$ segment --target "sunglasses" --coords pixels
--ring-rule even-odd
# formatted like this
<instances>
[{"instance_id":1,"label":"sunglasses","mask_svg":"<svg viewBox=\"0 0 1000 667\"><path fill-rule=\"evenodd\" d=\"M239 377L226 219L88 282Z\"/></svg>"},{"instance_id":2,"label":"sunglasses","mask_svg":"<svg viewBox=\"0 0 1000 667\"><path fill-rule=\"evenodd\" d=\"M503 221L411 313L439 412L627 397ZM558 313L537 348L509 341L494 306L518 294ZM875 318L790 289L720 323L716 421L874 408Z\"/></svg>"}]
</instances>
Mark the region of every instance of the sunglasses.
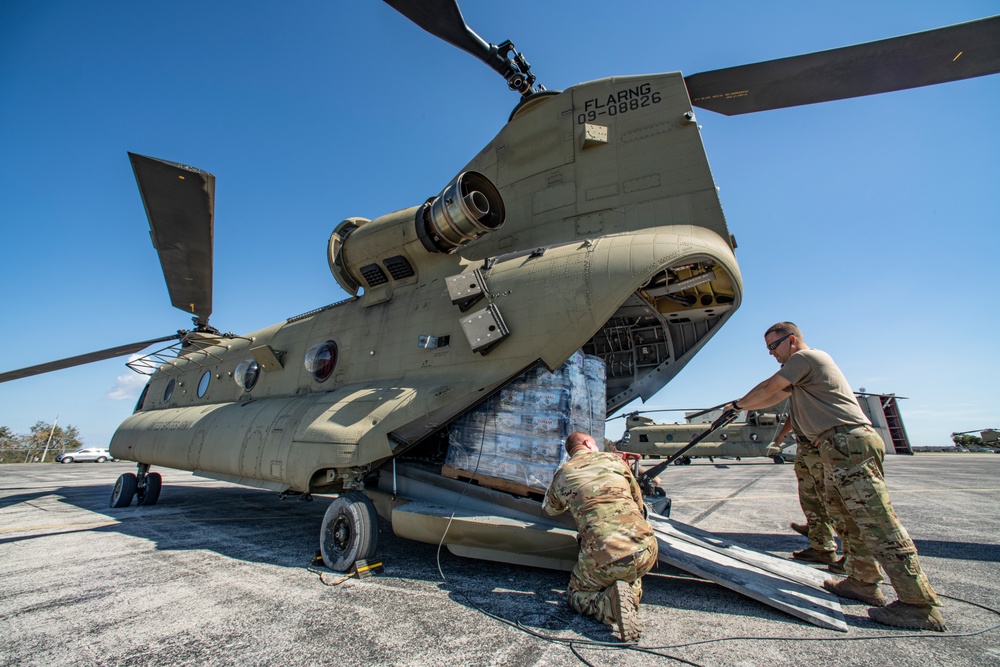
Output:
<instances>
[{"instance_id":1,"label":"sunglasses","mask_svg":"<svg viewBox=\"0 0 1000 667\"><path fill-rule=\"evenodd\" d=\"M790 333L766 345L766 346L769 351L773 351L777 349L783 341L793 335Z\"/></svg>"}]
</instances>

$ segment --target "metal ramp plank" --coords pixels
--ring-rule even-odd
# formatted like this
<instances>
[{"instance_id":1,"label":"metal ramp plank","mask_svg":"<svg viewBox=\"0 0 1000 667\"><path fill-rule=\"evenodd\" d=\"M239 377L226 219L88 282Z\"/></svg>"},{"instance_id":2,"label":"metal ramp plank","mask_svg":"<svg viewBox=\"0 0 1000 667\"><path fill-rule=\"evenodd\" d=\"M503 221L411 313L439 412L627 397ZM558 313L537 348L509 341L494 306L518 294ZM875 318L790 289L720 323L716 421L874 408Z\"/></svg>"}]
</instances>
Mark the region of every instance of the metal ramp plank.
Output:
<instances>
[{"instance_id":1,"label":"metal ramp plank","mask_svg":"<svg viewBox=\"0 0 1000 667\"><path fill-rule=\"evenodd\" d=\"M826 577L823 573L808 567L753 550L659 515L650 515L649 519L658 540L660 561L714 582L820 627L846 632L848 629L841 606L836 596L822 588L822 582Z\"/></svg>"}]
</instances>

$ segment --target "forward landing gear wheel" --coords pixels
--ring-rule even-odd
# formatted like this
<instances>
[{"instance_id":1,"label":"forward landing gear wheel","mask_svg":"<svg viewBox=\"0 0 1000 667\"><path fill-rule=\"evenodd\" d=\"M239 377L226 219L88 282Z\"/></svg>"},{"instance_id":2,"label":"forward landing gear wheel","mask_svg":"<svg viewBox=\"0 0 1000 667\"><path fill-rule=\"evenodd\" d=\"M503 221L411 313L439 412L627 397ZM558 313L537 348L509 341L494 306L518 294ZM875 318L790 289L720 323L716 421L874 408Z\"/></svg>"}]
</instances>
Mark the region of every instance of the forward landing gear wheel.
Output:
<instances>
[{"instance_id":1,"label":"forward landing gear wheel","mask_svg":"<svg viewBox=\"0 0 1000 667\"><path fill-rule=\"evenodd\" d=\"M131 503L137 487L137 479L134 473L126 473L121 475L116 482L111 498L110 507L117 508L128 507Z\"/></svg>"},{"instance_id":2,"label":"forward landing gear wheel","mask_svg":"<svg viewBox=\"0 0 1000 667\"><path fill-rule=\"evenodd\" d=\"M779 455L776 455L772 457L772 459L775 464L783 464L786 462L783 456Z\"/></svg>"},{"instance_id":3,"label":"forward landing gear wheel","mask_svg":"<svg viewBox=\"0 0 1000 667\"><path fill-rule=\"evenodd\" d=\"M326 566L335 571L346 572L358 559L368 559L374 556L378 540L378 519L374 506L364 493L353 491L344 494L335 499L328 508L322 522L320 538L320 548L323 560Z\"/></svg>"},{"instance_id":4,"label":"forward landing gear wheel","mask_svg":"<svg viewBox=\"0 0 1000 667\"><path fill-rule=\"evenodd\" d=\"M150 506L156 504L162 487L162 479L160 474L155 472L150 472L145 475L145 485L136 488L137 501L137 505L142 506Z\"/></svg>"}]
</instances>

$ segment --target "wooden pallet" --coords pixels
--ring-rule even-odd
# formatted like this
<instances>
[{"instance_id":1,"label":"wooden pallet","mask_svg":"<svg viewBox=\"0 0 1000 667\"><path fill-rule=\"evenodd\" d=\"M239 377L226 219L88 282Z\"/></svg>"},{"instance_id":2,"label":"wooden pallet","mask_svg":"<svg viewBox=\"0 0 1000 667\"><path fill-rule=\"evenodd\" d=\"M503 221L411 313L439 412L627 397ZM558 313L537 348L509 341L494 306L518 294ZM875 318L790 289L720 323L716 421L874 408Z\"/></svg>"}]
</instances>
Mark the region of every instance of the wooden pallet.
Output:
<instances>
[{"instance_id":1,"label":"wooden pallet","mask_svg":"<svg viewBox=\"0 0 1000 667\"><path fill-rule=\"evenodd\" d=\"M442 475L453 479L470 481L480 486L520 496L529 497L541 500L544 496L545 492L541 490L511 481L468 471L444 463L441 471Z\"/></svg>"}]
</instances>

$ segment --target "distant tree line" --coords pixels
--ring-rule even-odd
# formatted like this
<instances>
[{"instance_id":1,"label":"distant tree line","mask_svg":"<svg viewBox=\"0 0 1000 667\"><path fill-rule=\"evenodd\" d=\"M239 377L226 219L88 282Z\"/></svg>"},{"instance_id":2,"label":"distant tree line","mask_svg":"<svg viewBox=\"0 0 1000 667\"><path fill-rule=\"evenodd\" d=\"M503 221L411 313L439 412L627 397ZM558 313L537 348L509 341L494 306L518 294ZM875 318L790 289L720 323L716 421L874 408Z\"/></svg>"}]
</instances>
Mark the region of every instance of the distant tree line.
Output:
<instances>
[{"instance_id":1,"label":"distant tree line","mask_svg":"<svg viewBox=\"0 0 1000 667\"><path fill-rule=\"evenodd\" d=\"M52 462L56 454L67 451L75 451L84 446L77 427L70 425L64 427L56 425L54 429L50 423L39 421L32 426L28 434L18 434L8 427L0 424L0 463L19 463L42 462L43 454L46 462Z\"/></svg>"},{"instance_id":2,"label":"distant tree line","mask_svg":"<svg viewBox=\"0 0 1000 667\"><path fill-rule=\"evenodd\" d=\"M969 434L958 434L951 437L956 446L965 447L981 447L985 444L981 437Z\"/></svg>"}]
</instances>

